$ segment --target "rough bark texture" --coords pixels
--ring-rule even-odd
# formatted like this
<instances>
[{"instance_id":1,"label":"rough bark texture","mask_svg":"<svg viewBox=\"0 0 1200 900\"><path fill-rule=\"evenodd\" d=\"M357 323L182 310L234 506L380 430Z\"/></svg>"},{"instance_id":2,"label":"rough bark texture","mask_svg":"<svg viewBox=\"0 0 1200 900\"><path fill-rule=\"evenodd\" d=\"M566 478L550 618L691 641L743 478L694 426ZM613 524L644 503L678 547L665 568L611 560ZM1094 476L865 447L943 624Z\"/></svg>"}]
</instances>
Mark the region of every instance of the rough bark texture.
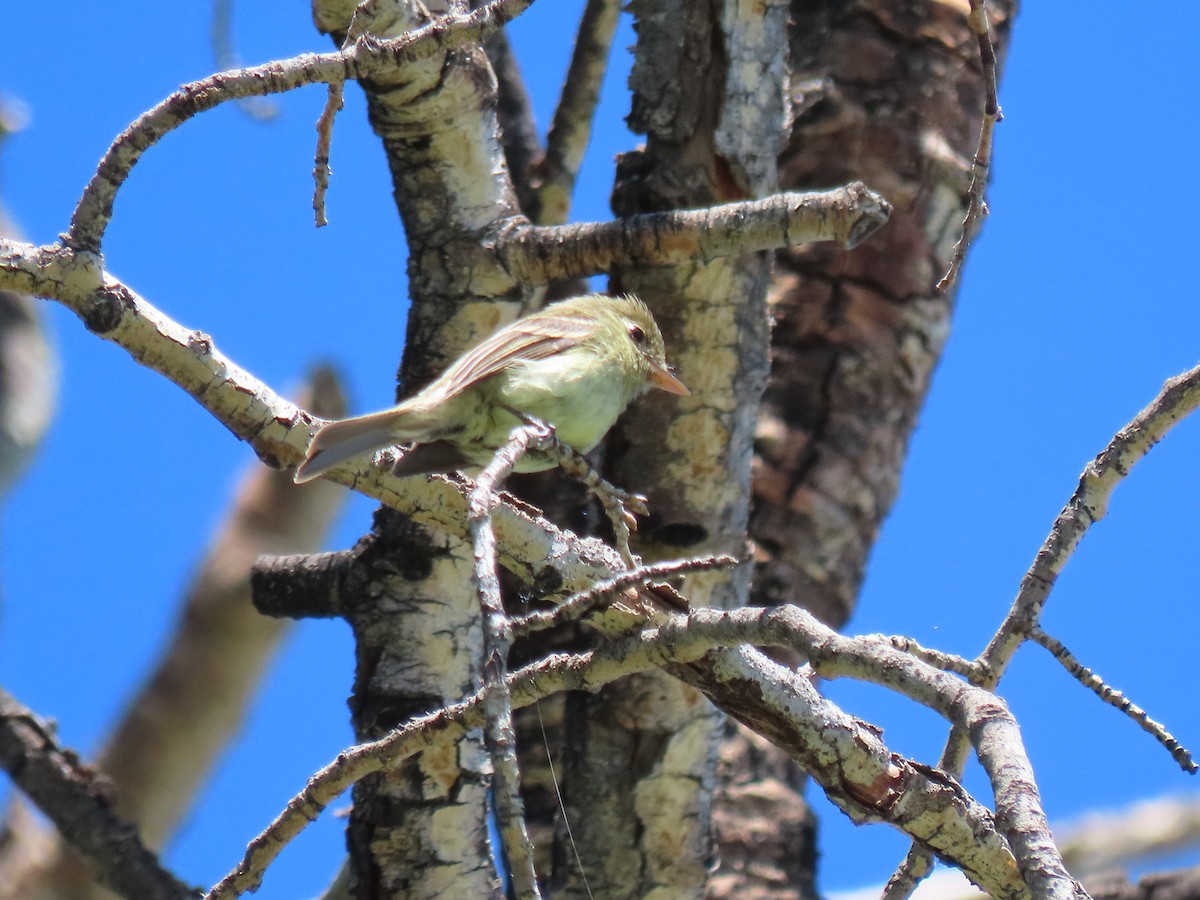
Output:
<instances>
[{"instance_id":1,"label":"rough bark texture","mask_svg":"<svg viewBox=\"0 0 1200 900\"><path fill-rule=\"evenodd\" d=\"M860 178L887 194L898 210L890 228L851 255L833 248L800 250L784 259L771 300L777 336L768 360L767 257L619 273L614 287L640 292L653 304L692 398L637 406L609 446L609 469L621 485L650 492L653 512L639 549L649 557L739 549L748 525L760 545L755 600L805 602L830 622L845 621L857 593L869 547L894 497L905 446L948 327L951 303L930 293L961 219L961 194L980 107L976 49L958 4L793 3L791 32L780 2L634 0L639 32L631 123L648 137L645 149L623 158L613 202L618 213L692 207L774 191L786 84L796 122L784 163L786 186L815 188ZM799 780L770 745L742 736L726 741L721 758L720 870L713 879L711 815L721 721L698 693L665 676L632 679L599 695L570 696L560 716L567 746L561 781L583 866L558 842L553 876L556 896L579 895L581 868L597 896L813 897L811 824L797 794ZM467 346L510 319L528 298L488 251L486 237L518 211L500 150L494 76L482 52L468 48L410 68L392 81L365 84L371 120L385 147L406 232L412 307L400 384L411 394ZM400 721L466 694L477 680L478 608L469 580L469 553L457 539L431 535L396 514L382 513L357 558L357 589L346 612L359 646L352 711L359 738L376 738ZM474 737L428 750L397 772L358 785L349 836L357 897L490 895L497 891L484 825L487 762ZM745 569L691 580L693 602L723 605L745 600L751 574ZM415 3L374 3L376 33L395 33L420 22ZM331 0L314 10L321 27L340 39L356 3ZM754 518L748 518L752 443L758 454ZM769 361L775 369L756 435L756 415ZM783 35L790 38L790 75L785 77Z\"/></svg>"},{"instance_id":2,"label":"rough bark texture","mask_svg":"<svg viewBox=\"0 0 1200 900\"><path fill-rule=\"evenodd\" d=\"M965 4L824 0L791 4L789 28L789 81L793 125L779 165L783 189L811 189L860 178L894 204L892 219L869 241L849 253L821 244L778 254L770 301L773 320L771 377L764 396L755 447L754 502L750 525L757 562L751 602L763 605L797 602L837 627L852 614L871 547L896 497L906 449L949 330L954 298L936 295L932 286L944 269L965 210L964 194L982 112L982 81L977 45L965 21ZM713 887L713 896L814 897L812 882L796 878L795 859L814 855L785 842L766 842L747 849L742 836L772 822L789 820L803 804L796 775L782 775L791 765L761 765L762 779L734 764L726 784L755 785L755 801L726 807L718 824L722 867ZM724 759L754 760L753 737L741 730L723 749ZM1003 47L1014 5L989 3L995 36ZM764 747L765 757L781 757L776 747Z\"/></svg>"},{"instance_id":3,"label":"rough bark texture","mask_svg":"<svg viewBox=\"0 0 1200 900\"><path fill-rule=\"evenodd\" d=\"M801 189L860 178L889 198L895 208L890 222L871 240L847 254L817 244L780 255L771 302L773 316L772 377L766 393L759 433L752 534L761 549L754 596L760 603L800 602L833 626L845 622L853 609L870 549L897 493L904 453L949 329L953 298L935 295L932 286L944 269L964 212L963 191L981 120L982 86L977 46L960 9L944 3L898 4L884 1L793 3L790 43L793 127L780 167L784 188ZM1006 4L988 4L999 38L1005 34Z\"/></svg>"},{"instance_id":4,"label":"rough bark texture","mask_svg":"<svg viewBox=\"0 0 1200 900\"><path fill-rule=\"evenodd\" d=\"M381 511L376 520L375 539L359 560L362 590L351 593L359 600L346 611L355 633L358 663L351 708L359 740L377 739L399 723L469 692L476 679L479 635L478 617L464 579L460 543L429 534L401 517ZM461 741L444 741L388 776L364 780L354 789L354 810L348 834L357 897L435 897L462 890L466 895L485 896L495 891L496 881L487 847L485 819L488 763L481 741L475 735Z\"/></svg>"},{"instance_id":5,"label":"rough bark texture","mask_svg":"<svg viewBox=\"0 0 1200 900\"><path fill-rule=\"evenodd\" d=\"M817 896L816 822L808 806L799 799L805 780L802 772L772 743L730 720L721 749L718 773L719 785L714 812L714 827L719 840L720 864L707 889L709 897L736 897L742 900L799 900Z\"/></svg>"},{"instance_id":6,"label":"rough bark texture","mask_svg":"<svg viewBox=\"0 0 1200 900\"><path fill-rule=\"evenodd\" d=\"M753 427L767 368L766 287L770 260L763 254L741 259L615 272L613 289L636 292L650 303L665 333L670 355L693 395L681 401L634 404L610 437L606 464L616 483L649 494L651 512L636 549L648 558L741 550L746 527ZM639 1L631 5L638 34L633 73L631 127L646 134L646 147L621 159L612 203L617 214L695 207L769 193L775 189L774 153L781 140L784 5L760 4L750 11L735 4ZM720 718L699 694L660 674L635 677L594 695L567 699L566 804L592 893L607 897L676 897L702 894L713 862L711 819ZM750 574L744 569L689 578L689 596L694 604L724 606L744 602ZM555 894L582 895L579 866L567 866L555 873Z\"/></svg>"},{"instance_id":7,"label":"rough bark texture","mask_svg":"<svg viewBox=\"0 0 1200 900\"><path fill-rule=\"evenodd\" d=\"M482 49L469 48L444 54L392 75L388 82L363 82L371 125L382 141L392 175L395 201L405 229L406 248L380 248L397 260L407 257L411 305L398 394L407 395L425 385L463 350L515 317L523 299L520 289L480 244L491 227L518 212L499 139L495 77ZM470 582L471 549L459 540L419 528L401 516L381 511L376 518L370 552L359 555L363 593L346 615L355 633L358 663L351 709L358 739L375 739L408 717L459 699L479 682L479 606ZM488 761L478 734L424 753L396 772L357 784L349 835L356 898L486 896L498 890L486 829ZM372 34L397 34L425 21L419 3L376 3ZM354 5L330 2L316 8L317 25L341 40Z\"/></svg>"}]
</instances>

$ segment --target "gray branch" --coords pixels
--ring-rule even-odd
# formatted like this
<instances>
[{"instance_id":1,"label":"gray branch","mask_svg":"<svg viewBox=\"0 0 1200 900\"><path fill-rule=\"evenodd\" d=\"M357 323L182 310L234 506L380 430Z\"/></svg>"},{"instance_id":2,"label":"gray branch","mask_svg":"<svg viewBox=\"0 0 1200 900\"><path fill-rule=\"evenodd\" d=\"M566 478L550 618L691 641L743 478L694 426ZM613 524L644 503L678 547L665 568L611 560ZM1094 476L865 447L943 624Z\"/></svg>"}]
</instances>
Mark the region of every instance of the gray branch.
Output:
<instances>
[{"instance_id":1,"label":"gray branch","mask_svg":"<svg viewBox=\"0 0 1200 900\"><path fill-rule=\"evenodd\" d=\"M511 675L507 682L515 709L563 690L594 690L617 679L654 667L664 667L711 694L714 683L736 684L749 666L763 674L757 689L776 714L764 731L792 753L856 821L885 820L925 835L924 844L995 896L1077 898L1087 896L1066 870L1051 839L1016 723L1000 699L891 647L885 637L842 637L797 607L770 609L700 610L594 652L543 659ZM716 650L745 642L803 650L822 675L855 677L893 688L967 728L997 796L996 822L952 778L891 753L868 726L848 716L820 697L808 680L778 666L750 648ZM493 684L457 705L412 721L383 739L349 749L313 777L305 789L249 847L243 862L211 891L210 898L230 898L254 887L279 851L345 789L362 777L392 766L420 751L440 734L453 735L484 724L489 696L501 689ZM753 703L723 704L727 712L744 720L753 720ZM1026 884L1013 878L1010 846ZM705 666L712 675L698 675Z\"/></svg>"},{"instance_id":2,"label":"gray branch","mask_svg":"<svg viewBox=\"0 0 1200 900\"><path fill-rule=\"evenodd\" d=\"M964 866L952 848L977 848L979 835L990 830L990 815L957 787L910 766L901 767L872 730L820 697L808 682L746 647L672 671L703 691L719 706L785 748L814 775L836 803L857 821L889 821ZM303 457L313 417L277 395L221 354L207 335L185 329L100 269L94 256L57 247L37 247L0 240L0 286L55 298L76 312L92 330L125 348L135 359L182 387L241 439L247 440L264 461L277 467L297 465ZM526 508L504 502L493 513L500 563L525 581L545 580L551 569L563 594L580 590L625 568L618 552L598 541L561 532ZM461 537L466 533L466 488L450 479L398 479L390 474L390 465L363 464L331 471L330 477L413 517L416 521ZM638 625L638 616L612 608L592 623L611 637L626 633ZM978 874L994 893L1016 897L1011 888L1002 891L992 875Z\"/></svg>"},{"instance_id":3,"label":"gray branch","mask_svg":"<svg viewBox=\"0 0 1200 900\"><path fill-rule=\"evenodd\" d=\"M186 885L163 867L155 854L144 845L134 825L116 815L97 772L82 764L76 754L57 745L46 723L0 688L0 764L17 785L53 822L65 838L95 866L97 880L123 896L152 900L180 900L197 897L200 891Z\"/></svg>"},{"instance_id":4,"label":"gray branch","mask_svg":"<svg viewBox=\"0 0 1200 900\"><path fill-rule=\"evenodd\" d=\"M309 84L341 82L347 79L370 78L385 70L393 70L450 49L481 43L526 9L533 0L496 0L467 15L443 17L424 27L393 39L361 38L345 50L321 54L305 54L289 59L217 74L183 86L133 122L106 151L76 207L63 241L77 250L98 252L112 213L115 196L144 152L191 117L229 101L286 92Z\"/></svg>"},{"instance_id":5,"label":"gray branch","mask_svg":"<svg viewBox=\"0 0 1200 900\"><path fill-rule=\"evenodd\" d=\"M698 210L637 214L609 222L536 227L523 219L510 220L507 229L495 238L494 247L506 269L518 283L541 284L607 272L619 266L654 265L709 260L821 241L835 241L848 248L856 246L885 224L892 211L889 201L859 182L828 191L805 193L783 193L755 201L731 203Z\"/></svg>"}]
</instances>

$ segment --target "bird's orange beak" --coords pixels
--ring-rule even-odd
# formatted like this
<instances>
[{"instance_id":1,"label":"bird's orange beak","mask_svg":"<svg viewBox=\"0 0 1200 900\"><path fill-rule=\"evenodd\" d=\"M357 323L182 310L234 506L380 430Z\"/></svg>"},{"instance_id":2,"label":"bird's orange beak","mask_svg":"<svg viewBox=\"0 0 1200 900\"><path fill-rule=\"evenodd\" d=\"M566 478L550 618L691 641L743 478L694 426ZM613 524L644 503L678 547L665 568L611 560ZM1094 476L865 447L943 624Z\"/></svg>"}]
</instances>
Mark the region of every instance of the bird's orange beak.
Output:
<instances>
[{"instance_id":1,"label":"bird's orange beak","mask_svg":"<svg viewBox=\"0 0 1200 900\"><path fill-rule=\"evenodd\" d=\"M652 365L649 380L653 386L666 392L681 396L690 396L690 391L668 368Z\"/></svg>"}]
</instances>

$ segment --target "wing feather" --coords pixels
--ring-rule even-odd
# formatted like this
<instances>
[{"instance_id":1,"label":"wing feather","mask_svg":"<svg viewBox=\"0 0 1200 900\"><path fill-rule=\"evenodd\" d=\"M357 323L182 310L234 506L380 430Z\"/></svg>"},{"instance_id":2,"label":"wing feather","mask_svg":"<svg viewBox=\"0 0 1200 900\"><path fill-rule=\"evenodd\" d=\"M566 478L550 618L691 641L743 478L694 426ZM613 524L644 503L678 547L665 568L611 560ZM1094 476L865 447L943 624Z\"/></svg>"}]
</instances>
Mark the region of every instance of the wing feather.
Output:
<instances>
[{"instance_id":1,"label":"wing feather","mask_svg":"<svg viewBox=\"0 0 1200 900\"><path fill-rule=\"evenodd\" d=\"M555 316L522 319L494 334L458 359L439 379L444 398L449 398L501 371L517 359L537 360L546 358L577 346L591 334L595 326L594 322Z\"/></svg>"}]
</instances>

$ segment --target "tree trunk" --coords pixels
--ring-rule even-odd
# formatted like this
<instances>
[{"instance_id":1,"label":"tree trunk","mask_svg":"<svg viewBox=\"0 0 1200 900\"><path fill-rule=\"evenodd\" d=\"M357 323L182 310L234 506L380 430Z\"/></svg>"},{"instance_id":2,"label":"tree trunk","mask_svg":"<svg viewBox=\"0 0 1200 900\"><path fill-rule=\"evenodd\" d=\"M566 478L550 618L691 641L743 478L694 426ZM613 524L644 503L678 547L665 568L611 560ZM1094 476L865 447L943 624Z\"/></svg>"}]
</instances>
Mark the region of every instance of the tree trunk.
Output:
<instances>
[{"instance_id":1,"label":"tree trunk","mask_svg":"<svg viewBox=\"0 0 1200 900\"><path fill-rule=\"evenodd\" d=\"M895 208L890 221L871 240L849 252L821 243L778 253L769 300L773 322L771 368L756 437L753 509L749 523L757 560L751 602L757 605L800 604L836 627L853 614L871 548L896 497L905 454L950 327L954 297L935 293L933 285L945 270L965 212L965 193L981 120L983 84L978 45L966 22L967 3L896 3L891 0L792 2L788 30L788 79L792 126L779 164L782 188L803 191L859 178L888 198ZM718 818L722 867L714 884L714 897L815 897L813 873L797 873L797 862L815 860L815 847L797 848L787 831L811 837L801 791L804 780L780 751L739 727L721 752L731 762L722 783L729 798ZM997 50L1005 46L1014 4L988 3Z\"/></svg>"},{"instance_id":2,"label":"tree trunk","mask_svg":"<svg viewBox=\"0 0 1200 900\"><path fill-rule=\"evenodd\" d=\"M403 81L364 82L371 124L381 139L393 178L395 200L405 228L407 248L380 248L397 259L407 257L411 305L398 395L409 395L427 383L461 352L516 316L523 299L520 289L489 254L479 253L479 233L518 211L501 150L495 107L496 80L482 50L468 48L444 53L404 71ZM371 537L362 542L353 579L362 589L347 616L356 636L358 665L351 705L358 740L373 740L414 715L459 699L479 684L481 636L478 600L470 583L471 549L459 540L418 527L401 516L380 511ZM479 734L429 750L399 769L357 784L348 837L357 898L495 895L498 883L487 838L488 760ZM368 30L381 36L401 33L424 23L418 5L401 2L378 4ZM341 43L355 4L328 3L314 8L316 23Z\"/></svg>"}]
</instances>

